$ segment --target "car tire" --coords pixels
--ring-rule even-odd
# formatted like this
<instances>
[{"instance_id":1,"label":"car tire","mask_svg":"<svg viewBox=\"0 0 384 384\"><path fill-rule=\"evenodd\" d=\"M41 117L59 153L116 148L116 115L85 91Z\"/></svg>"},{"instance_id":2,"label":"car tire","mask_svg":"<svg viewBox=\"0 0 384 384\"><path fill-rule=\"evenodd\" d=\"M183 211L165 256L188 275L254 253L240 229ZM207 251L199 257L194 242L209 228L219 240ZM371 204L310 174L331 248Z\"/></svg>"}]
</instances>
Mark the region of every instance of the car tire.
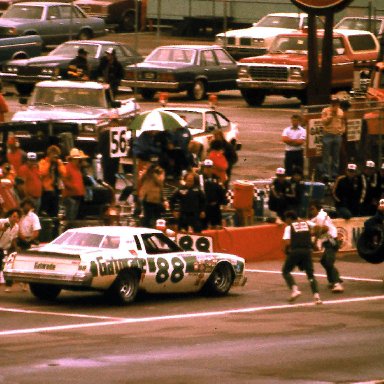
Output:
<instances>
[{"instance_id":1,"label":"car tire","mask_svg":"<svg viewBox=\"0 0 384 384\"><path fill-rule=\"evenodd\" d=\"M20 96L29 96L33 90L34 88L34 84L27 83L23 84L19 83L16 83L15 86L16 91L17 91Z\"/></svg>"},{"instance_id":2,"label":"car tire","mask_svg":"<svg viewBox=\"0 0 384 384\"><path fill-rule=\"evenodd\" d=\"M304 90L298 97L302 105L307 105L308 103L308 95L307 90Z\"/></svg>"},{"instance_id":3,"label":"car tire","mask_svg":"<svg viewBox=\"0 0 384 384\"><path fill-rule=\"evenodd\" d=\"M209 278L205 284L203 290L204 293L211 296L223 296L227 294L233 284L234 276L233 270L230 264L226 262L223 262L218 264L211 274Z\"/></svg>"},{"instance_id":4,"label":"car tire","mask_svg":"<svg viewBox=\"0 0 384 384\"><path fill-rule=\"evenodd\" d=\"M188 92L188 96L192 99L196 101L200 101L205 99L207 96L207 86L205 81L201 80L196 80L193 86Z\"/></svg>"},{"instance_id":5,"label":"car tire","mask_svg":"<svg viewBox=\"0 0 384 384\"><path fill-rule=\"evenodd\" d=\"M357 243L357 249L359 256L368 262L374 264L378 264L384 262L384 232L383 228L377 227L367 232L368 231L363 231L360 236ZM376 237L377 241L373 241L374 237Z\"/></svg>"},{"instance_id":6,"label":"car tire","mask_svg":"<svg viewBox=\"0 0 384 384\"><path fill-rule=\"evenodd\" d=\"M107 293L114 302L119 305L123 305L131 303L134 301L137 295L139 286L139 277L137 272L133 270L124 270L119 273L111 287Z\"/></svg>"},{"instance_id":7,"label":"car tire","mask_svg":"<svg viewBox=\"0 0 384 384\"><path fill-rule=\"evenodd\" d=\"M36 298L37 298L41 300L51 301L57 298L61 291L61 287L55 285L45 284L35 283L31 283L29 284L31 292Z\"/></svg>"},{"instance_id":8,"label":"car tire","mask_svg":"<svg viewBox=\"0 0 384 384\"><path fill-rule=\"evenodd\" d=\"M79 39L77 40L88 40L92 38L93 36L93 35L92 31L88 29L85 29L80 31L77 38Z\"/></svg>"},{"instance_id":9,"label":"car tire","mask_svg":"<svg viewBox=\"0 0 384 384\"><path fill-rule=\"evenodd\" d=\"M131 32L135 30L135 17L134 13L125 13L122 18L120 23L120 27L122 31L129 32Z\"/></svg>"},{"instance_id":10,"label":"car tire","mask_svg":"<svg viewBox=\"0 0 384 384\"><path fill-rule=\"evenodd\" d=\"M155 90L149 89L142 89L139 91L141 95L144 100L149 100L147 101L153 100L154 96L156 92Z\"/></svg>"},{"instance_id":11,"label":"car tire","mask_svg":"<svg viewBox=\"0 0 384 384\"><path fill-rule=\"evenodd\" d=\"M264 101L266 96L265 92L257 90L241 89L241 93L243 97L249 106L260 106L262 105Z\"/></svg>"}]
</instances>

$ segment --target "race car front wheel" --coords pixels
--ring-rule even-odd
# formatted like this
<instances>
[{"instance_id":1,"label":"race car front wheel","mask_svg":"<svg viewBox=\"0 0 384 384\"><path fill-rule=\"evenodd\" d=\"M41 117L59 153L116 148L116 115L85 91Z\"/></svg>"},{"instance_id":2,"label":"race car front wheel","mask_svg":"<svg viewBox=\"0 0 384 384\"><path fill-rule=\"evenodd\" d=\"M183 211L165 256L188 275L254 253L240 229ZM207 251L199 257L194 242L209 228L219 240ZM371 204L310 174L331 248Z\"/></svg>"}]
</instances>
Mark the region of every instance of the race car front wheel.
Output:
<instances>
[{"instance_id":1,"label":"race car front wheel","mask_svg":"<svg viewBox=\"0 0 384 384\"><path fill-rule=\"evenodd\" d=\"M223 296L227 294L233 283L234 277L233 270L229 263L220 263L216 267L207 281L204 287L203 291L207 294L213 296Z\"/></svg>"},{"instance_id":2,"label":"race car front wheel","mask_svg":"<svg viewBox=\"0 0 384 384\"><path fill-rule=\"evenodd\" d=\"M31 283L29 284L31 292L34 296L42 300L46 300L49 301L54 300L58 296L61 291L61 287L55 285L45 284L35 283Z\"/></svg>"},{"instance_id":3,"label":"race car front wheel","mask_svg":"<svg viewBox=\"0 0 384 384\"><path fill-rule=\"evenodd\" d=\"M139 285L139 277L137 273L133 270L125 270L120 272L115 281L111 287L108 293L112 300L117 304L121 305L128 304L134 301L136 297L138 291Z\"/></svg>"}]
</instances>

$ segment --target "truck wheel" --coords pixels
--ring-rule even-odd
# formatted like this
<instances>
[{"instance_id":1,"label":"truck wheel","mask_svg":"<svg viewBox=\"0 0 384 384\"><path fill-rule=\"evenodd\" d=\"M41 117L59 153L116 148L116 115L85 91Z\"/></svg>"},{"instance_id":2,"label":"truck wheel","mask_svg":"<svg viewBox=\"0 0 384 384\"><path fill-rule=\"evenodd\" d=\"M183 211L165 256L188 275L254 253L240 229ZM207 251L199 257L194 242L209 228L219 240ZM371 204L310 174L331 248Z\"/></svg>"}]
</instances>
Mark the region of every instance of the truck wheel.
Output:
<instances>
[{"instance_id":1,"label":"truck wheel","mask_svg":"<svg viewBox=\"0 0 384 384\"><path fill-rule=\"evenodd\" d=\"M34 84L27 83L23 84L17 83L16 82L15 87L17 91L20 96L28 96L30 95L34 88Z\"/></svg>"},{"instance_id":2,"label":"truck wheel","mask_svg":"<svg viewBox=\"0 0 384 384\"><path fill-rule=\"evenodd\" d=\"M357 249L359 256L368 262L374 264L378 264L384 262L384 236L383 229L378 227L368 231L363 231L358 240L357 245Z\"/></svg>"},{"instance_id":3,"label":"truck wheel","mask_svg":"<svg viewBox=\"0 0 384 384\"><path fill-rule=\"evenodd\" d=\"M120 27L123 31L128 32L130 32L134 30L135 28L135 17L134 13L127 13L125 14L124 14L121 20Z\"/></svg>"},{"instance_id":4,"label":"truck wheel","mask_svg":"<svg viewBox=\"0 0 384 384\"><path fill-rule=\"evenodd\" d=\"M153 100L154 96L156 92L155 90L149 89L142 89L139 91L141 95L144 100L149 100L147 101Z\"/></svg>"},{"instance_id":5,"label":"truck wheel","mask_svg":"<svg viewBox=\"0 0 384 384\"><path fill-rule=\"evenodd\" d=\"M262 105L264 101L266 96L265 92L257 90L254 90L244 89L240 91L243 97L249 106L260 106Z\"/></svg>"},{"instance_id":6,"label":"truck wheel","mask_svg":"<svg viewBox=\"0 0 384 384\"><path fill-rule=\"evenodd\" d=\"M54 300L58 296L61 291L61 287L55 285L45 284L34 283L30 283L29 285L31 291L34 296L41 300L45 300L50 301Z\"/></svg>"},{"instance_id":7,"label":"truck wheel","mask_svg":"<svg viewBox=\"0 0 384 384\"><path fill-rule=\"evenodd\" d=\"M203 292L211 296L223 296L227 294L231 287L233 283L234 277L232 267L227 263L219 263L214 270L205 284L203 290Z\"/></svg>"},{"instance_id":8,"label":"truck wheel","mask_svg":"<svg viewBox=\"0 0 384 384\"><path fill-rule=\"evenodd\" d=\"M193 86L188 92L188 96L192 99L198 101L200 101L206 98L207 94L206 83L202 80L196 80Z\"/></svg>"},{"instance_id":9,"label":"truck wheel","mask_svg":"<svg viewBox=\"0 0 384 384\"><path fill-rule=\"evenodd\" d=\"M124 270L119 273L114 282L107 293L115 303L121 305L128 304L134 301L136 297L138 291L139 285L139 277L137 273L133 270Z\"/></svg>"}]
</instances>

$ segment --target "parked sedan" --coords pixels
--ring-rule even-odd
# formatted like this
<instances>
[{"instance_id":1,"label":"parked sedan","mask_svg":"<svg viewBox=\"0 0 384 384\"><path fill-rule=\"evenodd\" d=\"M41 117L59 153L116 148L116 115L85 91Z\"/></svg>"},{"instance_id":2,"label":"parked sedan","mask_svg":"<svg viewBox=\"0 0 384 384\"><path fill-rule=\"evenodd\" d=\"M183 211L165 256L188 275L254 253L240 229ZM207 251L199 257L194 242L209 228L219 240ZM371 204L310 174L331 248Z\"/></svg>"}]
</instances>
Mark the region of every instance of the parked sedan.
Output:
<instances>
[{"instance_id":1,"label":"parked sedan","mask_svg":"<svg viewBox=\"0 0 384 384\"><path fill-rule=\"evenodd\" d=\"M88 61L91 71L91 78L95 78L95 73L100 59L105 53L106 49L112 48L115 50L116 56L123 66L142 61L142 58L135 50L128 46L117 42L108 41L86 40L80 41L70 41L62 44L45 56L35 57L30 59L18 60L12 60L5 64L0 74L0 79L14 84L17 91L22 95L30 93L37 82L44 80L61 79L65 79L69 61L76 56L79 48L85 49L88 53Z\"/></svg>"},{"instance_id":2,"label":"parked sedan","mask_svg":"<svg viewBox=\"0 0 384 384\"><path fill-rule=\"evenodd\" d=\"M78 7L72 4L60 2L22 2L11 5L0 18L0 37L10 37L35 34L40 35L45 45L57 44L72 38L85 39L102 36L106 34L105 22L101 18L89 17Z\"/></svg>"},{"instance_id":3,"label":"parked sedan","mask_svg":"<svg viewBox=\"0 0 384 384\"><path fill-rule=\"evenodd\" d=\"M122 85L138 89L144 99L152 99L157 91L161 91L178 92L187 91L189 97L195 100L201 100L205 98L208 92L214 92L236 88L237 68L235 60L222 48L218 46L198 45L173 45L171 46L162 46L157 48L148 55L144 62L137 65L126 68L125 78L122 82Z\"/></svg>"}]
</instances>

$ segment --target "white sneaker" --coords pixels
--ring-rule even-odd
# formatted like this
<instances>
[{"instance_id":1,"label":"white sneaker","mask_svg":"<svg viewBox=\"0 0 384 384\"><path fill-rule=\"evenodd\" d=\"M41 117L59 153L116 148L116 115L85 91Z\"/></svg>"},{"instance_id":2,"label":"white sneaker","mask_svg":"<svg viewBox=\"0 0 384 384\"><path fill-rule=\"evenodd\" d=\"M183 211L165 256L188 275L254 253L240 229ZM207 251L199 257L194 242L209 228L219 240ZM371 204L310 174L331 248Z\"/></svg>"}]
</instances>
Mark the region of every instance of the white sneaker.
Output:
<instances>
[{"instance_id":1,"label":"white sneaker","mask_svg":"<svg viewBox=\"0 0 384 384\"><path fill-rule=\"evenodd\" d=\"M297 290L293 290L288 300L289 302L293 302L301 295L301 291Z\"/></svg>"},{"instance_id":2,"label":"white sneaker","mask_svg":"<svg viewBox=\"0 0 384 384\"><path fill-rule=\"evenodd\" d=\"M315 293L314 296L314 301L316 305L322 304L323 303L319 295L319 293Z\"/></svg>"},{"instance_id":3,"label":"white sneaker","mask_svg":"<svg viewBox=\"0 0 384 384\"><path fill-rule=\"evenodd\" d=\"M335 283L332 289L332 292L335 293L340 293L344 292L344 289L342 285L340 284L342 283Z\"/></svg>"}]
</instances>

